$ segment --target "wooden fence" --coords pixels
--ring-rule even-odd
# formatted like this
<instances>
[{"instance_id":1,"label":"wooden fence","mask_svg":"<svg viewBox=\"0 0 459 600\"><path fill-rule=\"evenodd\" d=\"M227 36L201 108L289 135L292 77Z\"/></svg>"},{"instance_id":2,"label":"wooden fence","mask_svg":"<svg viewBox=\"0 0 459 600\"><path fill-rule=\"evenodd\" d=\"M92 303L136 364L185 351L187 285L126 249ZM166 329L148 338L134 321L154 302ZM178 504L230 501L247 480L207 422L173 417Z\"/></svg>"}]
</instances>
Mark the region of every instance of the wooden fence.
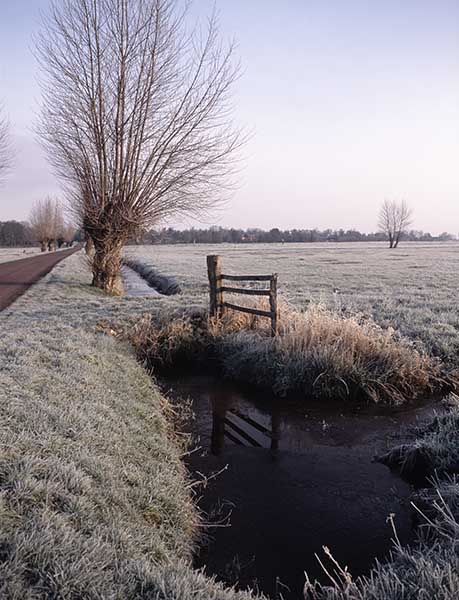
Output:
<instances>
[{"instance_id":1,"label":"wooden fence","mask_svg":"<svg viewBox=\"0 0 459 600\"><path fill-rule=\"evenodd\" d=\"M277 335L278 319L277 286L278 278L278 274L268 275L227 275L222 273L221 262L221 257L217 255L209 255L207 259L208 274L210 287L210 317L221 317L227 309L255 315L271 319L271 331L273 336ZM269 301L270 311L249 307L236 305L225 301L225 293L250 296L269 297ZM239 287L235 287L224 285L224 281L235 282L269 282L269 289L258 289Z\"/></svg>"}]
</instances>

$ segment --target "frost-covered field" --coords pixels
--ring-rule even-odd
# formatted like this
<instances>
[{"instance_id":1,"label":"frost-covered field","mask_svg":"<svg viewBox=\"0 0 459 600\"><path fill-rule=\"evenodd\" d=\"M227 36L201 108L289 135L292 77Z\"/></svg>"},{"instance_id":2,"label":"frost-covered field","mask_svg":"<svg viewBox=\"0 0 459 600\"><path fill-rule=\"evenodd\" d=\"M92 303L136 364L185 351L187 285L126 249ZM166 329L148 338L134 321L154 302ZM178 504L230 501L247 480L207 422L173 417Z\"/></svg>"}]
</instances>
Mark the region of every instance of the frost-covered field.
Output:
<instances>
[{"instance_id":1,"label":"frost-covered field","mask_svg":"<svg viewBox=\"0 0 459 600\"><path fill-rule=\"evenodd\" d=\"M207 294L206 254L221 254L225 272L241 274L258 274L278 272L281 291L296 307L305 307L310 300L319 301L333 308L353 310L370 314L379 325L395 327L404 335L423 342L430 352L456 362L459 349L459 312L456 305L457 301L459 262L459 244L425 244L407 243L395 250L389 250L385 244L343 244L195 245L134 246L126 248L126 254L140 258L153 265L166 274L175 275L185 292L172 301L182 303L205 303Z\"/></svg>"},{"instance_id":2,"label":"frost-covered field","mask_svg":"<svg viewBox=\"0 0 459 600\"><path fill-rule=\"evenodd\" d=\"M40 247L16 248L0 248L0 263L12 261L19 259L26 258L36 255L40 253Z\"/></svg>"}]
</instances>

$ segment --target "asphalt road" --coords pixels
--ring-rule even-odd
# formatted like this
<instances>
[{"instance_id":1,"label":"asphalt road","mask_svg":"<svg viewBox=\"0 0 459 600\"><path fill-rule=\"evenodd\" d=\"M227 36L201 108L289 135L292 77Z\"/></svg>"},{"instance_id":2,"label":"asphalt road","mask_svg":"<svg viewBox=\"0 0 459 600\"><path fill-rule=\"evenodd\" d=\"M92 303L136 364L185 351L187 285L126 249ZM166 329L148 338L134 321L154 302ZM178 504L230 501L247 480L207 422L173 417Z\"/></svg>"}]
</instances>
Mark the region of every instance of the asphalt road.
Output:
<instances>
[{"instance_id":1,"label":"asphalt road","mask_svg":"<svg viewBox=\"0 0 459 600\"><path fill-rule=\"evenodd\" d=\"M24 293L27 289L50 271L56 265L62 260L80 249L81 245L79 244L74 247L67 250L62 250L54 252L41 254L33 257L0 263L0 310L4 309L12 303L17 298Z\"/></svg>"}]
</instances>

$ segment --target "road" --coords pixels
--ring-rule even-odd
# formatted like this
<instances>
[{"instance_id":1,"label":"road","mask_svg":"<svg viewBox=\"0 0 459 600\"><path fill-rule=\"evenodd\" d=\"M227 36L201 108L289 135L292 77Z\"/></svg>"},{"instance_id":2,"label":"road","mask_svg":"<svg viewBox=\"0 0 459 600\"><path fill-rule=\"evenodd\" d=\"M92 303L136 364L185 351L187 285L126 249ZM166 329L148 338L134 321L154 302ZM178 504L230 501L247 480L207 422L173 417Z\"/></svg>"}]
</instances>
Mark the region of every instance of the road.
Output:
<instances>
[{"instance_id":1,"label":"road","mask_svg":"<svg viewBox=\"0 0 459 600\"><path fill-rule=\"evenodd\" d=\"M8 306L17 298L24 293L27 289L50 271L56 265L62 260L80 249L82 245L78 245L70 249L43 254L29 258L20 259L4 263L0 263L0 311Z\"/></svg>"}]
</instances>

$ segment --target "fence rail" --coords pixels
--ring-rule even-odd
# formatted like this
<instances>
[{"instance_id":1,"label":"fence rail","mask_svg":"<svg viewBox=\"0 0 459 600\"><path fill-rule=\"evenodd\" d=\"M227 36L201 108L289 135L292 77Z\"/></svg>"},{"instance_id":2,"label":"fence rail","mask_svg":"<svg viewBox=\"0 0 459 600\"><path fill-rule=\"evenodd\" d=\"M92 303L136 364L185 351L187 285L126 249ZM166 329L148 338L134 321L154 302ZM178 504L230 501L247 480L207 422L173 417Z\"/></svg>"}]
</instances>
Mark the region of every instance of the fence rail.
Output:
<instances>
[{"instance_id":1,"label":"fence rail","mask_svg":"<svg viewBox=\"0 0 459 600\"><path fill-rule=\"evenodd\" d=\"M207 259L208 274L210 287L210 316L216 318L222 317L226 309L233 310L258 316L269 318L271 321L271 332L274 337L277 333L278 319L277 286L278 274L268 275L230 275L222 273L221 264L221 257L217 255L209 255ZM269 297L269 301L270 311L264 310L251 307L241 306L231 303L225 301L225 293L250 296ZM223 285L224 280L238 282L269 282L269 289L264 289L242 288Z\"/></svg>"}]
</instances>

